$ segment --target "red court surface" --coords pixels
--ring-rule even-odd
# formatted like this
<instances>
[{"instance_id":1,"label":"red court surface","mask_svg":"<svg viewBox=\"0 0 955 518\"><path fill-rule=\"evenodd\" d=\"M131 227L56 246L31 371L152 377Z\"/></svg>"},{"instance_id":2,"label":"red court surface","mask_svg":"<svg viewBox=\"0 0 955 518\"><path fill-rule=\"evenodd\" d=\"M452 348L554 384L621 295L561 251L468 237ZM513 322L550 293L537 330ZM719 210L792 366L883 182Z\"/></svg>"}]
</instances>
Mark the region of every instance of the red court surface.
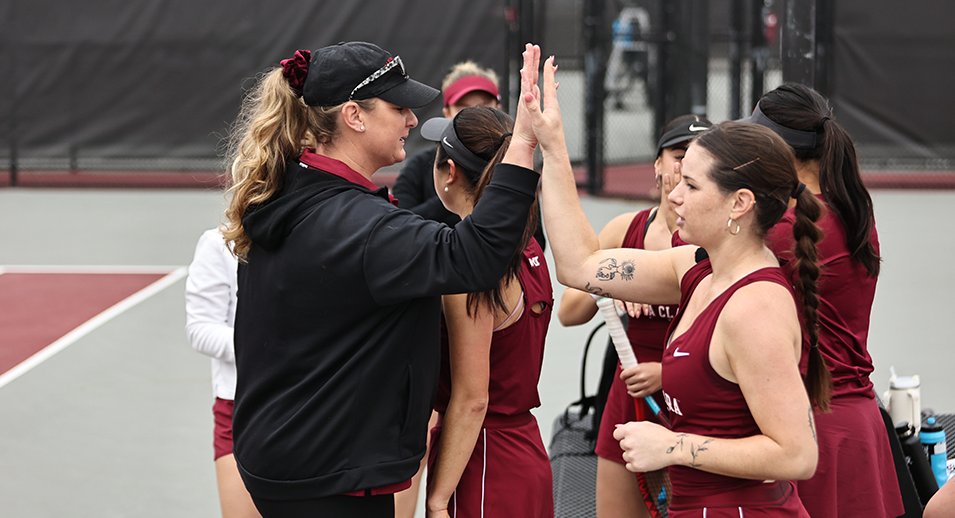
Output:
<instances>
[{"instance_id":1,"label":"red court surface","mask_svg":"<svg viewBox=\"0 0 955 518\"><path fill-rule=\"evenodd\" d=\"M7 371L105 310L162 278L166 273L7 273L0 274L0 374Z\"/></svg>"}]
</instances>

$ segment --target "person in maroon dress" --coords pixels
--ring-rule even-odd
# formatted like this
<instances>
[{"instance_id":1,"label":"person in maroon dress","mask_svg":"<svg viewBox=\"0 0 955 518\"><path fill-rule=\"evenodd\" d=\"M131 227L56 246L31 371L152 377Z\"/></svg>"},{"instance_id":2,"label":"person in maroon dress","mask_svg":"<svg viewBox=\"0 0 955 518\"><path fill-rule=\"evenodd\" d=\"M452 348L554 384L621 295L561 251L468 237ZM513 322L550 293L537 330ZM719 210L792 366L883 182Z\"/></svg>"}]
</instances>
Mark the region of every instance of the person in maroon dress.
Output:
<instances>
[{"instance_id":1,"label":"person in maroon dress","mask_svg":"<svg viewBox=\"0 0 955 518\"><path fill-rule=\"evenodd\" d=\"M799 496L813 517L865 516L870 517L893 517L901 515L904 511L886 431L869 377L874 368L867 346L870 317L880 266L880 249L871 199L862 182L852 139L835 119L828 101L819 93L804 85L786 84L762 96L750 120L774 130L794 149L796 173L807 188L826 208L819 222L823 232L818 259L822 269L819 281L818 346L833 379L833 392L830 412L817 412L815 416L819 435L819 465L813 478L798 483ZM795 216L790 209L768 235L769 246L783 260L792 262L794 245L792 234ZM804 340L803 358L811 345Z\"/></svg>"},{"instance_id":2,"label":"person in maroon dress","mask_svg":"<svg viewBox=\"0 0 955 518\"><path fill-rule=\"evenodd\" d=\"M527 221L521 251L515 254L499 284L486 291L443 296L444 322L442 338L442 361L436 404L439 420L433 431L428 465L427 508L429 517L453 517L514 516L533 518L553 518L552 474L536 420L529 410L540 405L537 387L541 370L545 338L553 304L552 286L544 254L533 235L538 223L533 215ZM494 169L506 151L513 123L507 114L489 107L464 108L454 119L436 118L424 123L421 132L423 137L438 143L434 169L434 188L445 207L462 218L466 218L480 199Z\"/></svg>"},{"instance_id":3,"label":"person in maroon dress","mask_svg":"<svg viewBox=\"0 0 955 518\"><path fill-rule=\"evenodd\" d=\"M682 165L682 179L669 195L683 240L694 245L658 251L630 249L602 250L581 208L565 144L555 81L556 68L551 57L544 65L543 109L536 88L526 88L522 98L543 153L542 194L543 212L560 282L597 295L656 304L680 303L664 355L662 373L664 397L672 423L672 430L648 421L627 423L616 430L630 471L646 471L669 467L672 485L669 516L807 516L791 481L812 477L818 459L812 405L827 407L829 396L828 373L816 348L811 348L805 387L798 368L802 344L801 319L815 344L816 279L820 271L814 259L821 205L797 178L791 149L777 134L756 124L724 122L701 134L689 147ZM765 242L766 232L781 219L791 198L796 198L794 231L799 275L794 291L790 280ZM522 71L522 85L536 80L530 66Z\"/></svg>"},{"instance_id":4,"label":"person in maroon dress","mask_svg":"<svg viewBox=\"0 0 955 518\"><path fill-rule=\"evenodd\" d=\"M649 515L645 499L657 496L642 494L636 477L626 469L619 444L613 437L614 425L637 420L635 401L650 394L662 405L660 368L666 331L677 310L677 305L648 305L622 301L629 316L627 334L639 364L624 371L618 364L615 375L619 379L611 385L601 419L595 451L597 455L596 510L598 518L636 518ZM668 224L670 209L665 197L661 197L659 206L637 212L630 212L617 216L604 227L598 236L601 248L632 248L659 250L670 248L672 239ZM713 124L698 115L683 115L673 119L662 128L654 167L657 187L663 193L661 182L665 171L669 171L682 160L690 141ZM590 322L598 309L591 294L568 287L558 307L558 317L563 325L572 326Z\"/></svg>"}]
</instances>

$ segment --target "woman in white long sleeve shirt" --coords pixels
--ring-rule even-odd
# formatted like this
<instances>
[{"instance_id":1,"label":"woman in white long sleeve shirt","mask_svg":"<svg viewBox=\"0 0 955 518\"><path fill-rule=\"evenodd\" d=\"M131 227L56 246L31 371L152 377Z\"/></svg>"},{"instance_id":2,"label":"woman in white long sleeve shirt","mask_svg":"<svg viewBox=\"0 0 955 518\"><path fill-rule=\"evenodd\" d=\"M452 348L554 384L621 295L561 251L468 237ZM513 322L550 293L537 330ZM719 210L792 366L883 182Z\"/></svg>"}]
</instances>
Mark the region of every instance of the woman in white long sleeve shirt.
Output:
<instances>
[{"instance_id":1,"label":"woman in white long sleeve shirt","mask_svg":"<svg viewBox=\"0 0 955 518\"><path fill-rule=\"evenodd\" d=\"M237 261L227 246L218 228L204 231L197 244L194 258L189 267L185 298L187 335L193 348L212 359L212 379L215 402L213 406L214 422L214 456L221 509L224 518L255 517L259 516L239 475L232 451L232 415L236 381L236 373L233 334L236 305L237 273Z\"/></svg>"}]
</instances>

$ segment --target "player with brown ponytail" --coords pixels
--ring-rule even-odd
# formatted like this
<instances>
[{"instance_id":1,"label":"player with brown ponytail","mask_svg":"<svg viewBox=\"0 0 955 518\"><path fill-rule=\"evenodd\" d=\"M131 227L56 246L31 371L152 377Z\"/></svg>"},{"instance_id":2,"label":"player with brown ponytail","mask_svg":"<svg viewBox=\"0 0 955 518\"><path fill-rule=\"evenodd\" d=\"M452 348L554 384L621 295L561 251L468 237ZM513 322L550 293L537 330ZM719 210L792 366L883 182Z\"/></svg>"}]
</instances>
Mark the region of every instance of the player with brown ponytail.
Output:
<instances>
[{"instance_id":1,"label":"player with brown ponytail","mask_svg":"<svg viewBox=\"0 0 955 518\"><path fill-rule=\"evenodd\" d=\"M880 268L879 244L871 199L862 182L855 149L850 136L838 122L827 99L809 87L797 84L784 84L761 98L749 120L772 129L792 147L799 180L807 186L801 196L816 198L825 208L818 223L824 234L818 246L819 290L805 300L806 305L817 308L816 325L807 326L803 346L803 372L809 371L823 358L832 379L832 399L828 412L821 406L816 413L819 435L819 468L814 478L798 483L799 494L811 516L856 516L895 517L904 512L886 431L869 377L874 368L867 346L870 315ZM797 286L806 275L798 259L801 242L793 240L793 228L800 227L800 210L798 206L789 210L768 235L769 247L784 261L795 261L792 276Z\"/></svg>"}]
</instances>

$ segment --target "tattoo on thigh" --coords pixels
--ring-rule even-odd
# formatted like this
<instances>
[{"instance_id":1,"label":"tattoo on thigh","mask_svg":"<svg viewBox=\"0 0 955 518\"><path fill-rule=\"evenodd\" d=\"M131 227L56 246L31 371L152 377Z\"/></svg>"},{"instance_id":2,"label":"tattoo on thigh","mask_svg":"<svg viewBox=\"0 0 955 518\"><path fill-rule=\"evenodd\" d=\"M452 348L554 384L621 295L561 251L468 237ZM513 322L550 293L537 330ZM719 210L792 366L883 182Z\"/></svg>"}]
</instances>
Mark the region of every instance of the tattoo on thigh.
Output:
<instances>
[{"instance_id":1,"label":"tattoo on thigh","mask_svg":"<svg viewBox=\"0 0 955 518\"><path fill-rule=\"evenodd\" d=\"M607 258L600 262L596 274L597 280L613 280L619 274L622 280L629 281L633 280L635 272L635 263L629 260L625 261L621 264L614 258Z\"/></svg>"}]
</instances>

